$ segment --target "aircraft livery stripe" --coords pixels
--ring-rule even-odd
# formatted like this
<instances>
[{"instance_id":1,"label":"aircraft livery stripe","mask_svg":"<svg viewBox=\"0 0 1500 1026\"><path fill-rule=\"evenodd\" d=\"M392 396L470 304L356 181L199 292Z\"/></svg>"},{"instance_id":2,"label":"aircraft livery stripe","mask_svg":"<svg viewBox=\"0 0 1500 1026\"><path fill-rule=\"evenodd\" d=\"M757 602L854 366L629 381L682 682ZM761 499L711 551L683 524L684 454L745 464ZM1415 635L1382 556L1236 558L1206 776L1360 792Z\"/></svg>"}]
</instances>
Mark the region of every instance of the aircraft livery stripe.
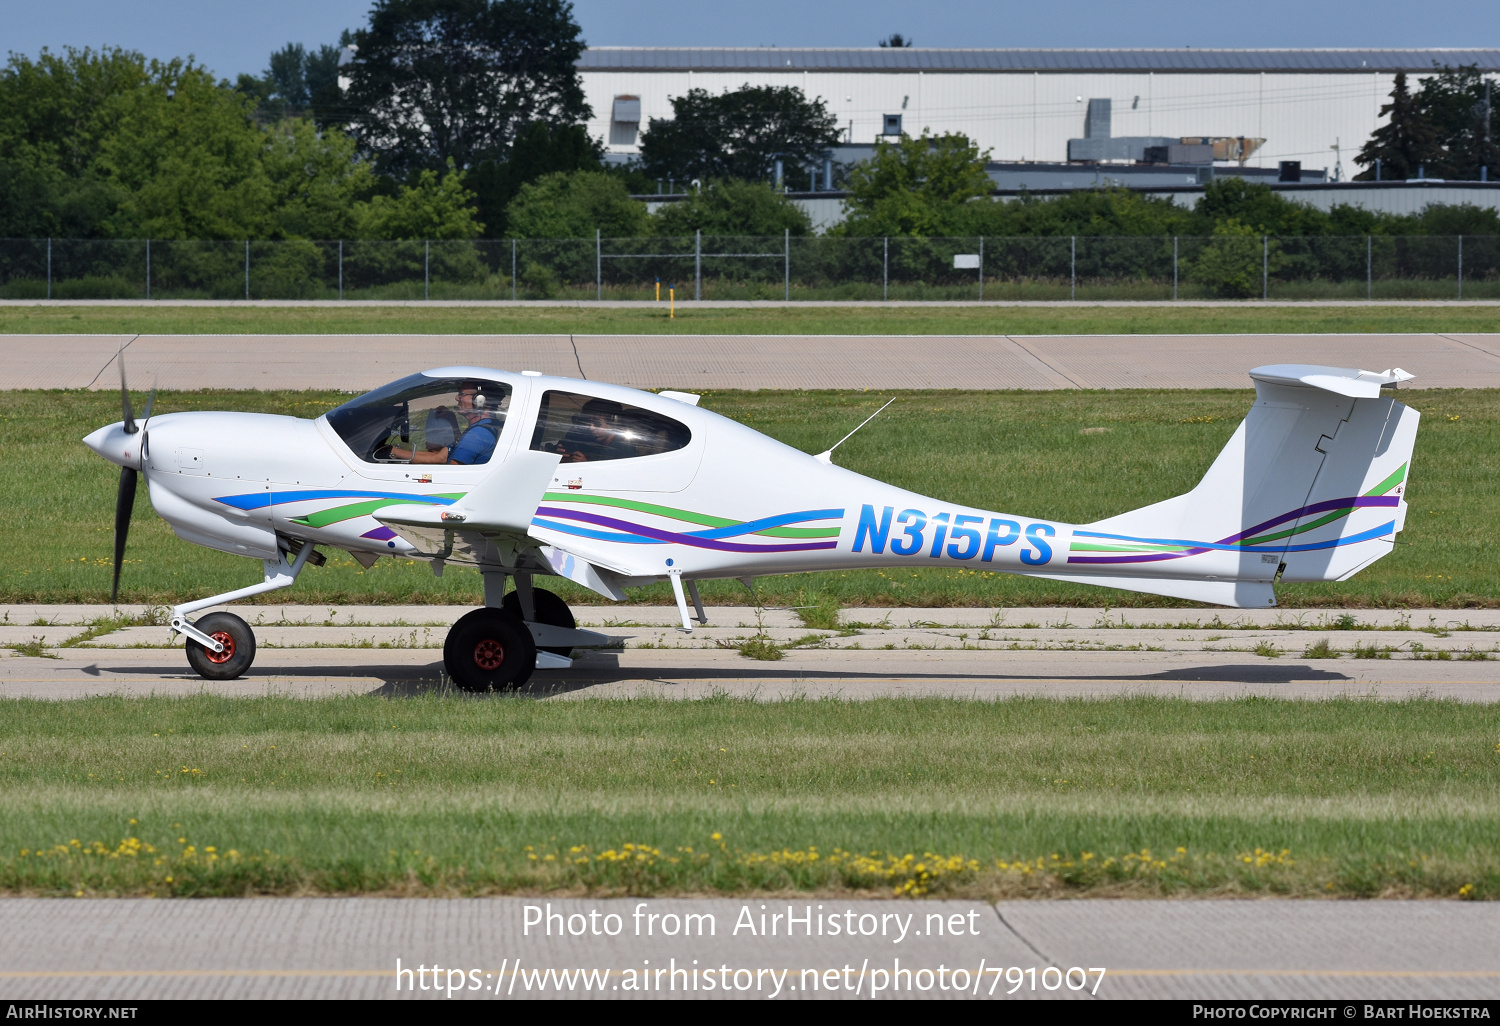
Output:
<instances>
[{"instance_id":1,"label":"aircraft livery stripe","mask_svg":"<svg viewBox=\"0 0 1500 1026\"><path fill-rule=\"evenodd\" d=\"M214 501L242 510L260 509L275 504L285 504L329 498L387 499L394 501L450 505L459 497L426 493L402 493L371 490L281 490L272 488L265 491L218 497Z\"/></svg>"},{"instance_id":2,"label":"aircraft livery stripe","mask_svg":"<svg viewBox=\"0 0 1500 1026\"><path fill-rule=\"evenodd\" d=\"M1164 553L1148 555L1114 556L1110 557L1068 556L1068 563L1109 564L1150 562L1181 558L1186 555L1195 555L1207 551L1253 552L1274 553L1322 550L1376 539L1395 533L1395 521L1390 521L1385 524L1361 533L1325 541L1287 546L1284 550L1280 546L1267 548L1207 543L1195 543L1195 551L1177 554Z\"/></svg>"},{"instance_id":3,"label":"aircraft livery stripe","mask_svg":"<svg viewBox=\"0 0 1500 1026\"><path fill-rule=\"evenodd\" d=\"M748 525L740 521L672 507L609 496L592 495L584 496L568 493L546 492L543 501L610 506L701 525L711 528L724 528L739 529L733 533L753 533L776 537L804 538L837 537L840 528L800 528L769 524L744 530ZM842 519L845 510L814 511L795 515L803 520ZM717 536L703 532L693 532L706 537ZM794 523L800 520L789 520L782 523Z\"/></svg>"},{"instance_id":4,"label":"aircraft livery stripe","mask_svg":"<svg viewBox=\"0 0 1500 1026\"><path fill-rule=\"evenodd\" d=\"M536 512L538 517L557 517L611 529L635 536L646 543L672 543L723 551L740 552L787 552L836 548L837 541L825 541L790 544L750 544L726 541L705 537L698 533L687 534L659 529L586 512L541 505ZM584 534L585 529L550 521L534 520L537 525L577 534ZM632 538L606 536L603 532L589 532L583 536L601 538L602 540L640 542Z\"/></svg>"}]
</instances>

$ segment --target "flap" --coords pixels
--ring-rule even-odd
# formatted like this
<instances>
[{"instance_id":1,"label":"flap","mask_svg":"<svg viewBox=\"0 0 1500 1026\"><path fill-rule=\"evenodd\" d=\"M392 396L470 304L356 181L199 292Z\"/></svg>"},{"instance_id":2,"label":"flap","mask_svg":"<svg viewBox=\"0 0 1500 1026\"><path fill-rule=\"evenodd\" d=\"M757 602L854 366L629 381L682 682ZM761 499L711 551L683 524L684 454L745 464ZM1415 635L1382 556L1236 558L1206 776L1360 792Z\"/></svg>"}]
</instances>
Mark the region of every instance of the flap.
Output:
<instances>
[{"instance_id":1,"label":"flap","mask_svg":"<svg viewBox=\"0 0 1500 1026\"><path fill-rule=\"evenodd\" d=\"M1289 364L1258 367L1249 372L1252 379L1280 385L1311 387L1355 398L1376 398L1382 387L1413 379L1415 375L1398 368L1377 372L1344 368Z\"/></svg>"}]
</instances>

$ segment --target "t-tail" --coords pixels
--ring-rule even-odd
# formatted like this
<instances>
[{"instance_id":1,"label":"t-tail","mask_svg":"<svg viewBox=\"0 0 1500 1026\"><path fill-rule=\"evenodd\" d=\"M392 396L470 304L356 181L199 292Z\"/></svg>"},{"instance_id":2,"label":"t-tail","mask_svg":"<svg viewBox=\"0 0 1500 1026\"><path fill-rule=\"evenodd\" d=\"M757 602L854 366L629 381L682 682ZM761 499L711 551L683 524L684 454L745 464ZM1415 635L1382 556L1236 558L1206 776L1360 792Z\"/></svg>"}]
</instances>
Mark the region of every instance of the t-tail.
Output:
<instances>
[{"instance_id":1,"label":"t-tail","mask_svg":"<svg viewBox=\"0 0 1500 1026\"><path fill-rule=\"evenodd\" d=\"M1245 608L1274 606L1273 582L1342 581L1391 551L1406 516L1405 489L1420 414L1381 390L1414 377L1400 369L1377 372L1302 365L1275 365L1252 369L1258 399L1198 486L1186 494L1072 530L1066 568L1030 574Z\"/></svg>"}]
</instances>

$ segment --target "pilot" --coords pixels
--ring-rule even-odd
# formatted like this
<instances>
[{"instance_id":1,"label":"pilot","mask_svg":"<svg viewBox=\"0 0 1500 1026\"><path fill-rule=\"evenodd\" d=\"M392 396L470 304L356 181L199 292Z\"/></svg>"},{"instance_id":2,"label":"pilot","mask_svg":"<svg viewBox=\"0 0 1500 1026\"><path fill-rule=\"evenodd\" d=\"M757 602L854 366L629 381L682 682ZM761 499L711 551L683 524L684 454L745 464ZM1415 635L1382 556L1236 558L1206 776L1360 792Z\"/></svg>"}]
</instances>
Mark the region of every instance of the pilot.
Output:
<instances>
[{"instance_id":1,"label":"pilot","mask_svg":"<svg viewBox=\"0 0 1500 1026\"><path fill-rule=\"evenodd\" d=\"M563 456L562 462L598 461L629 458L637 455L636 449L614 425L622 410L621 404L608 399L594 398L585 403L568 434L556 443L555 450Z\"/></svg>"},{"instance_id":2,"label":"pilot","mask_svg":"<svg viewBox=\"0 0 1500 1026\"><path fill-rule=\"evenodd\" d=\"M488 463L503 426L503 413L493 408L500 403L500 397L485 393L483 383L471 381L461 384L457 397L457 414L468 422L468 427L457 443L434 449L430 443L426 452L414 452L392 447L391 456L418 464L447 464L468 465ZM427 436L432 440L441 440L441 431ZM438 426L429 418L429 432Z\"/></svg>"}]
</instances>

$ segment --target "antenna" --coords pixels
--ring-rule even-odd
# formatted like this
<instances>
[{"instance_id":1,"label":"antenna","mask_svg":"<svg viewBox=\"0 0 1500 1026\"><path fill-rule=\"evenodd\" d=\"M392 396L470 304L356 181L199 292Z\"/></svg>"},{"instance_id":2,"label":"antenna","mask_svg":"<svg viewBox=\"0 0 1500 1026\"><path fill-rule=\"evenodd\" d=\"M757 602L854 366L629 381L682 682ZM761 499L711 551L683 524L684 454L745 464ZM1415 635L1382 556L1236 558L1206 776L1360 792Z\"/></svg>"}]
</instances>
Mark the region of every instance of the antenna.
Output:
<instances>
[{"instance_id":1,"label":"antenna","mask_svg":"<svg viewBox=\"0 0 1500 1026\"><path fill-rule=\"evenodd\" d=\"M817 454L814 458L825 464L831 464L831 458L833 451L864 427L890 405L895 402L897 397L893 397L845 436L823 453Z\"/></svg>"}]
</instances>

